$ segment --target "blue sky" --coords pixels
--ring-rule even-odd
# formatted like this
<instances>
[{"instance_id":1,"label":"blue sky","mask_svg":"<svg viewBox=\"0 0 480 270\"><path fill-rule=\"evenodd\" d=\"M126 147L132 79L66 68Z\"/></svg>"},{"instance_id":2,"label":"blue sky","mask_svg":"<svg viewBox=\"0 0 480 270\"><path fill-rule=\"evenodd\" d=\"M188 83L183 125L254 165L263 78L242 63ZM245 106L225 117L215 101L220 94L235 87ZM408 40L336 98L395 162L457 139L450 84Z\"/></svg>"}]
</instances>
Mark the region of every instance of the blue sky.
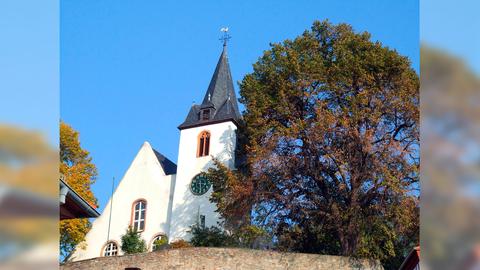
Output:
<instances>
[{"instance_id":1,"label":"blue sky","mask_svg":"<svg viewBox=\"0 0 480 270\"><path fill-rule=\"evenodd\" d=\"M480 71L480 55L479 51L480 45L480 37L479 33L480 25L479 15L480 7L480 1L473 0L459 1L459 2L448 0L422 0L420 3L421 22L420 20L421 37L421 41L432 46L440 48L460 58L479 75Z\"/></svg>"},{"instance_id":2,"label":"blue sky","mask_svg":"<svg viewBox=\"0 0 480 270\"><path fill-rule=\"evenodd\" d=\"M59 90L59 9L57 0L47 0L43 1L31 0L27 1L11 0L1 0L0 5L0 86L0 123L19 126L30 130L39 131L52 146L58 147Z\"/></svg>"},{"instance_id":3,"label":"blue sky","mask_svg":"<svg viewBox=\"0 0 480 270\"><path fill-rule=\"evenodd\" d=\"M378 40L410 58L415 69L419 69L419 6L416 0L393 1L195 1L86 1L64 0L61 5L60 38L60 110L61 118L80 132L82 146L90 151L99 172L97 183L92 187L103 210L110 194L112 176L116 178L117 185L144 141L149 141L153 147L175 162L177 158L179 135L177 127L184 119L193 101L200 102L206 90L222 48L219 40L221 27L228 26L232 37L229 44L229 58L234 80L239 82L245 74L252 71L252 65L269 46L269 42L278 42L295 37L311 26L313 21L328 19L334 23L346 22L352 25L356 31L369 31L372 35L372 40Z\"/></svg>"}]
</instances>

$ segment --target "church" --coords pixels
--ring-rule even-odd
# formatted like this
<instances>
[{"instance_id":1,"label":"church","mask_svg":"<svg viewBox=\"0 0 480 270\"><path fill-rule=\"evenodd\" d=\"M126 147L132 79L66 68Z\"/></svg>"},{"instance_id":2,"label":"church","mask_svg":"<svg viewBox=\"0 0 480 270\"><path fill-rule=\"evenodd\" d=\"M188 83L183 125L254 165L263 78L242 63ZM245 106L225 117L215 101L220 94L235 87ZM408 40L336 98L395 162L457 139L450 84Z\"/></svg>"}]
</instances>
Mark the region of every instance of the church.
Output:
<instances>
[{"instance_id":1,"label":"church","mask_svg":"<svg viewBox=\"0 0 480 270\"><path fill-rule=\"evenodd\" d=\"M121 246L121 238L129 226L135 228L146 242L148 251L155 249L156 240L165 239L169 242L190 239L189 230L192 225L207 226L216 226L220 216L215 212L216 206L209 201L212 185L204 174L213 164L214 157L233 170L235 166L236 130L241 117L238 106L227 55L226 39L224 39L223 49L201 105L193 104L184 122L179 125L180 135L177 165L152 147L149 142L144 142L107 204L102 214L94 220L84 242L79 245L70 258L70 261L78 261L97 257L122 255Z\"/></svg>"}]
</instances>

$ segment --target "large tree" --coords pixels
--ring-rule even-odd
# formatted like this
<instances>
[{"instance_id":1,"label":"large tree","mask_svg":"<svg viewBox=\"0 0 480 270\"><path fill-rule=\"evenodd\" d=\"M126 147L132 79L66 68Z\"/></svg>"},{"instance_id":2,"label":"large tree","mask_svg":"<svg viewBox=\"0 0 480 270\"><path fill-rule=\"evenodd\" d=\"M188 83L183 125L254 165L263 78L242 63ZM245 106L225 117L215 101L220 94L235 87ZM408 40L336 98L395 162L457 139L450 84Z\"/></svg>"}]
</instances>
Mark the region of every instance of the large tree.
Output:
<instances>
[{"instance_id":1,"label":"large tree","mask_svg":"<svg viewBox=\"0 0 480 270\"><path fill-rule=\"evenodd\" d=\"M91 185L95 182L97 174L96 168L92 161L88 151L81 147L79 139L79 133L67 124L61 121L60 126L60 172L64 177L65 181L83 198L93 206L97 208L97 201L91 189ZM62 259L67 259L73 251L84 239L86 234L92 225L88 219L71 219L60 221L60 250ZM85 248L80 245L79 248Z\"/></svg>"},{"instance_id":2,"label":"large tree","mask_svg":"<svg viewBox=\"0 0 480 270\"><path fill-rule=\"evenodd\" d=\"M220 213L231 228L237 228L246 223L263 227L273 234L279 249L295 251L349 255L380 259L388 264L405 255L405 250L418 241L419 120L419 80L408 59L378 42L372 42L368 33L355 33L349 25L316 21L311 29L295 39L272 45L254 65L252 73L246 75L240 84L241 102L245 105L244 124L239 131L239 150L243 163L237 171L231 171L218 164L217 169L210 170L209 175L215 185L211 200L217 204Z\"/></svg>"}]
</instances>

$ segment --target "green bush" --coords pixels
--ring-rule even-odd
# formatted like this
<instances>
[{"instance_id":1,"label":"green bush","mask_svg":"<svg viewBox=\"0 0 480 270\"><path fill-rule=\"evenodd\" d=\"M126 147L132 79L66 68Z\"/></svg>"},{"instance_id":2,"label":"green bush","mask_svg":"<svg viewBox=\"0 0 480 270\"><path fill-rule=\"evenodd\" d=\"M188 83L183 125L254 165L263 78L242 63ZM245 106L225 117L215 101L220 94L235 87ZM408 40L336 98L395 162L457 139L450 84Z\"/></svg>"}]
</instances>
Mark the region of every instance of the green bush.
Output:
<instances>
[{"instance_id":1,"label":"green bush","mask_svg":"<svg viewBox=\"0 0 480 270\"><path fill-rule=\"evenodd\" d=\"M271 242L271 238L267 232L263 229L257 226L251 225L246 225L238 229L234 234L234 236L239 246L247 248L260 249L265 249L272 246Z\"/></svg>"},{"instance_id":2,"label":"green bush","mask_svg":"<svg viewBox=\"0 0 480 270\"><path fill-rule=\"evenodd\" d=\"M191 227L191 231L192 237L190 242L193 246L198 247L220 247L237 246L235 239L224 231L215 226L202 228L202 227L196 225Z\"/></svg>"},{"instance_id":3,"label":"green bush","mask_svg":"<svg viewBox=\"0 0 480 270\"><path fill-rule=\"evenodd\" d=\"M155 251L163 249L167 247L168 242L168 238L165 236L161 236L161 237L153 242L153 251Z\"/></svg>"},{"instance_id":4,"label":"green bush","mask_svg":"<svg viewBox=\"0 0 480 270\"><path fill-rule=\"evenodd\" d=\"M122 251L126 254L130 254L146 252L147 249L145 240L141 239L140 234L136 230L131 227L129 227L126 232L121 238L122 245L121 246Z\"/></svg>"}]
</instances>

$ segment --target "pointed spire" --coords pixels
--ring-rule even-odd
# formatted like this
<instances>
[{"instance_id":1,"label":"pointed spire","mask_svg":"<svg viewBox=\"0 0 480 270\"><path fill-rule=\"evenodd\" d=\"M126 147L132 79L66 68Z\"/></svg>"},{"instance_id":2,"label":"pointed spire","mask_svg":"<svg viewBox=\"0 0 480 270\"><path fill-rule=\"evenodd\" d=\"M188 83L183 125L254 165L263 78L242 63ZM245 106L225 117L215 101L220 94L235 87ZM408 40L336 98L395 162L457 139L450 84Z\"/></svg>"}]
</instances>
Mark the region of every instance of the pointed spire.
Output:
<instances>
[{"instance_id":1,"label":"pointed spire","mask_svg":"<svg viewBox=\"0 0 480 270\"><path fill-rule=\"evenodd\" d=\"M224 49L221 54L207 90L201 105L212 102L216 109L218 110L223 103L227 100L228 96L235 97L235 93L228 58L227 53L225 49Z\"/></svg>"},{"instance_id":2,"label":"pointed spire","mask_svg":"<svg viewBox=\"0 0 480 270\"><path fill-rule=\"evenodd\" d=\"M242 118L239 111L235 92L231 73L226 49L227 41L230 37L227 32L228 28L227 27L225 32L223 27L221 31L225 33L221 40L224 40L223 49L208 87L203 100L201 104L192 107L184 123L179 126L180 129L206 124L212 122L216 122L230 120L237 121ZM208 120L200 120L199 115L201 110L206 110L208 109L211 116Z\"/></svg>"}]
</instances>

